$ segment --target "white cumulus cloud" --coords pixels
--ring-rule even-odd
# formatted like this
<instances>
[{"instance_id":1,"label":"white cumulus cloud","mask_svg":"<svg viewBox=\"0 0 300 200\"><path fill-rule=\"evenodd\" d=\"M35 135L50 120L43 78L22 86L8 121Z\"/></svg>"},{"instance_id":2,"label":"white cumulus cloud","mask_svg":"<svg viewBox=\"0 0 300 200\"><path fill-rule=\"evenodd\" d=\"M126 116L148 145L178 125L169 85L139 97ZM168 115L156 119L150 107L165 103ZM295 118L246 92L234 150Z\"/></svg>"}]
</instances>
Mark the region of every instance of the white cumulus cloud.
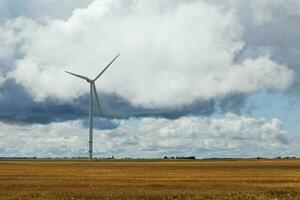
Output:
<instances>
[{"instance_id":1,"label":"white cumulus cloud","mask_svg":"<svg viewBox=\"0 0 300 200\"><path fill-rule=\"evenodd\" d=\"M66 20L49 20L43 24L24 18L11 20L5 25L0 30L6 37L0 40L1 45L13 50L17 45L19 53L24 55L15 62L15 67L9 76L27 89L36 101L42 101L47 98L55 98L63 100L71 100L88 91L88 85L67 75L62 71L67 70L93 77L97 75L116 53L120 52L121 56L97 83L101 91L117 94L135 105L150 108L175 107L190 104L196 100L207 99L224 96L234 93L250 93L266 89L284 90L291 85L293 78L293 73L286 65L277 63L268 55L261 55L255 58L248 58L238 63L234 62L236 55L242 50L245 43L243 36L244 29L239 20L234 9L228 9L201 1L176 1L173 5L157 1L147 1L95 0L87 8L74 10L72 16ZM27 27L22 24L32 24ZM5 53L10 54L11 50Z\"/></svg>"},{"instance_id":2,"label":"white cumulus cloud","mask_svg":"<svg viewBox=\"0 0 300 200\"><path fill-rule=\"evenodd\" d=\"M121 120L118 128L110 130L94 130L94 151L96 156L139 157L161 157L165 155L184 156L193 155L199 157L246 157L267 156L271 157L275 156L296 155L292 148L295 142L288 133L282 127L282 122L277 119L270 120L239 116L232 114L228 114L223 118L191 117L184 117L176 120L172 120L151 118L144 118L137 122L133 119L127 120ZM54 123L44 125L27 125L29 126L0 123L0 152L2 156L87 156L88 138L88 131L80 120L64 122Z\"/></svg>"}]
</instances>

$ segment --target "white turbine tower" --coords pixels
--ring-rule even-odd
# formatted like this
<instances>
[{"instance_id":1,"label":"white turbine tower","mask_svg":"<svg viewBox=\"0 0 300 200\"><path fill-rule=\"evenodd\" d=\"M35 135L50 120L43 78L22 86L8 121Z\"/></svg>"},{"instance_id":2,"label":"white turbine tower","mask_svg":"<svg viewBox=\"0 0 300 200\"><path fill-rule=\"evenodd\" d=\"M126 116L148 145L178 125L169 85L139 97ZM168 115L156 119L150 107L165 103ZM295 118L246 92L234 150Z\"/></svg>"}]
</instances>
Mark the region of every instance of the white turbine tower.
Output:
<instances>
[{"instance_id":1,"label":"white turbine tower","mask_svg":"<svg viewBox=\"0 0 300 200\"><path fill-rule=\"evenodd\" d=\"M107 69L117 58L120 54L118 54L101 72L95 79L91 79L85 76L80 75L66 71L65 72L82 79L86 80L90 85L89 104L89 160L92 160L93 148L93 95L95 96L98 107L100 114L101 118L102 116L102 112L99 99L97 92L96 85L95 87L95 82Z\"/></svg>"}]
</instances>

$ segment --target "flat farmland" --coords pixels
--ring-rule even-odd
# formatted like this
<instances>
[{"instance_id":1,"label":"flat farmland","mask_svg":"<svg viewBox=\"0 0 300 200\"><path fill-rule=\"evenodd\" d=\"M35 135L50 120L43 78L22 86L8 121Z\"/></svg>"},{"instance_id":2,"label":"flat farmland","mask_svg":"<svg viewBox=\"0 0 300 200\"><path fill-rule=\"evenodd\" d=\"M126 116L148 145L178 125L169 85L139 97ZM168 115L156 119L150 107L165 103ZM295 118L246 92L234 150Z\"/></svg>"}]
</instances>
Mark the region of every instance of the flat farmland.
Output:
<instances>
[{"instance_id":1,"label":"flat farmland","mask_svg":"<svg viewBox=\"0 0 300 200\"><path fill-rule=\"evenodd\" d=\"M300 199L300 160L296 159L289 159L287 160L246 160L224 161L135 161L125 161L119 160L88 162L82 161L69 161L35 160L17 161L9 160L0 162L0 200L26 199L39 200L45 199L64 200L105 199L188 199L192 200L199 199Z\"/></svg>"}]
</instances>

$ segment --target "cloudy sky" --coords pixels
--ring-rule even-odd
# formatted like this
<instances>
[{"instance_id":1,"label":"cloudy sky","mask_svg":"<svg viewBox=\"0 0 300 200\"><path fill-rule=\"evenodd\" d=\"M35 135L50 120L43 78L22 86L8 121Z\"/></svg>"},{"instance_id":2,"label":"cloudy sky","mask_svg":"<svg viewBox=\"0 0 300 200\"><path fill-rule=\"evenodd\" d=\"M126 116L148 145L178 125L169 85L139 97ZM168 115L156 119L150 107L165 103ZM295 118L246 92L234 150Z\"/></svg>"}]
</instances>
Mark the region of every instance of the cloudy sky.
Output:
<instances>
[{"instance_id":1,"label":"cloudy sky","mask_svg":"<svg viewBox=\"0 0 300 200\"><path fill-rule=\"evenodd\" d=\"M94 78L116 54L122 53L118 59L96 83L100 97L105 118L101 120L95 116L94 145L95 156L136 157L188 156L205 157L253 157L300 156L300 65L300 1L293 0L142 0L0 0L0 156L87 156L88 142L88 99L89 85L85 82L68 75L63 71L67 70Z\"/></svg>"}]
</instances>

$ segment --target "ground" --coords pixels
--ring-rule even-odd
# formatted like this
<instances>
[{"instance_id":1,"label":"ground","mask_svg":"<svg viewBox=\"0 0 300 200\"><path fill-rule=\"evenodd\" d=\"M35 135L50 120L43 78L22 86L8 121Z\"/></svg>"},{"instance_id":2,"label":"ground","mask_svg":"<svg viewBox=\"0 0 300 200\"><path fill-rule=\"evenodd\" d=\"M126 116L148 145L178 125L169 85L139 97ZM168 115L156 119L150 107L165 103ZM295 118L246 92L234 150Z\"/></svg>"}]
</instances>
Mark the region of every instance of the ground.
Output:
<instances>
[{"instance_id":1,"label":"ground","mask_svg":"<svg viewBox=\"0 0 300 200\"><path fill-rule=\"evenodd\" d=\"M296 159L279 160L241 160L219 161L195 161L147 160L133 161L111 160L93 162L83 161L69 161L63 160L59 161L41 160L20 161L6 160L0 161L0 200L26 199L35 200L51 199L55 200L114 199L182 199L192 200L197 199L274 199L300 199L300 160Z\"/></svg>"}]
</instances>

